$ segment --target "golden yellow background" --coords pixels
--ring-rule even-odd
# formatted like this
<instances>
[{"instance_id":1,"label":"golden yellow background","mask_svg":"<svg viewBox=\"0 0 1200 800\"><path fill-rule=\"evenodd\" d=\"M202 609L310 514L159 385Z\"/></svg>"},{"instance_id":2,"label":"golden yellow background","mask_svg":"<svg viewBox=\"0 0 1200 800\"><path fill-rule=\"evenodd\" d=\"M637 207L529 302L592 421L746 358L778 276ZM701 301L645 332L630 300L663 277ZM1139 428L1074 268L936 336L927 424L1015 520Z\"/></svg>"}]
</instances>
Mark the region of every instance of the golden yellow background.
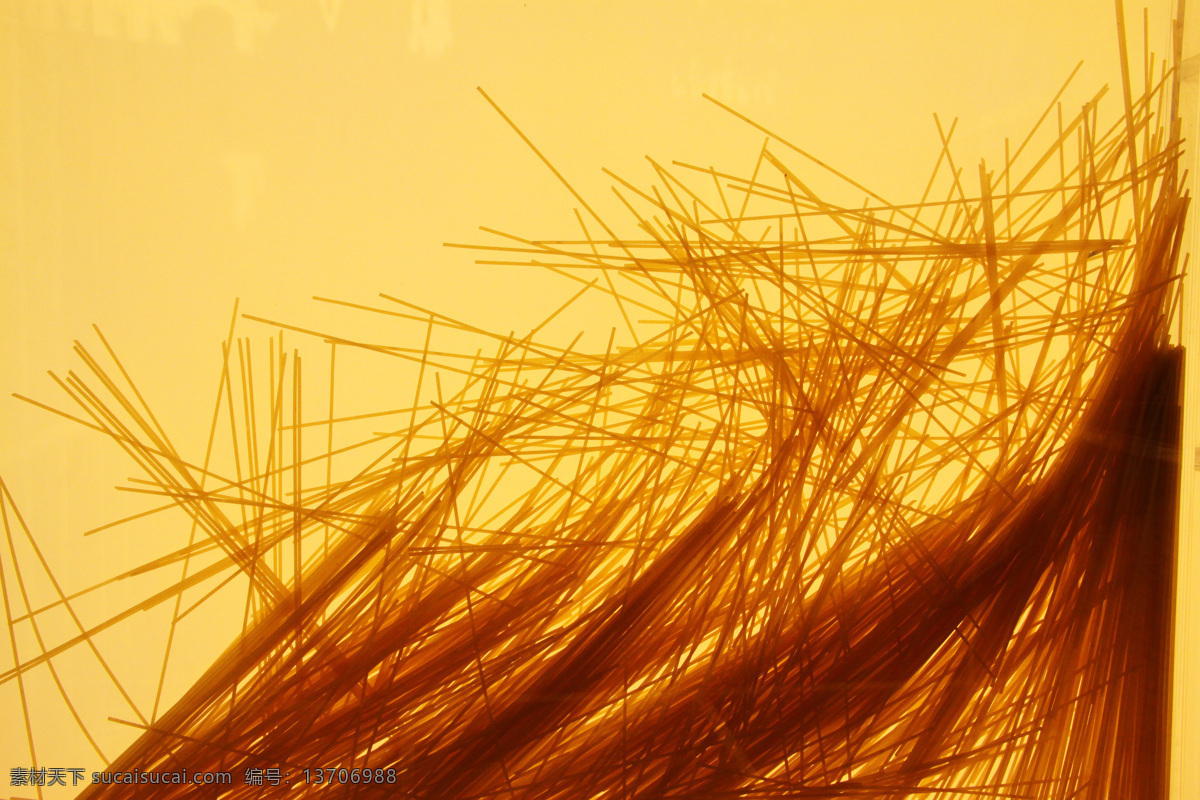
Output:
<instances>
[{"instance_id":1,"label":"golden yellow background","mask_svg":"<svg viewBox=\"0 0 1200 800\"><path fill-rule=\"evenodd\" d=\"M763 136L700 97L706 92L775 130L896 203L918 198L941 146L933 115L957 124L952 151L969 176L980 161L1003 164L1004 137L1022 138L1081 59L1084 64L1063 101L1070 112L1107 83L1109 111L1122 102L1114 6L1101 0L754 2L459 2L422 0L0 0L0 428L0 470L64 588L74 590L181 542L183 522L167 517L124 534L80 534L147 502L111 491L135 470L108 441L7 396L10 391L62 404L45 371L76 369L72 341L94 346L93 322L104 331L184 453L202 452L233 301L246 313L334 331L350 318L311 301L313 294L367 303L382 291L501 332L527 330L577 289L568 282L515 268L474 265L471 252L444 248L443 241L486 243L479 224L531 237L578 237L571 197L475 91L481 85L603 215L628 228L601 166L643 185L652 176L644 155L742 171L751 169ZM96 639L120 677L142 704L152 701L167 618L147 612ZM103 766L78 734L49 679L31 675L27 684L40 766ZM129 718L111 692L90 684L88 667L63 660L70 688L109 758L137 733L107 717ZM189 630L176 691L240 629L240 620L213 614ZM29 761L16 686L0 685L0 781ZM1176 753L1200 751L1197 666L1183 666L1191 687L1176 712ZM1145 35L1159 59L1170 52L1170 2L1152 3ZM147 593L147 585L89 597L84 614L97 621ZM570 325L606 340L613 311L595 304L575 313ZM1141 5L1126 10L1134 75L1140 80L1144 55ZM1179 759L1175 797L1200 797L1200 769ZM287 345L310 349L315 363L327 357L318 342L291 335ZM374 335L415 339L418 328L366 327ZM239 334L266 337L273 329L241 320ZM362 407L400 405L406 400L363 396ZM0 670L13 666L8 643L0 646ZM17 638L25 658L35 649L25 630ZM1185 624L1200 617L1189 594ZM1185 486L1195 480L1186 457Z\"/></svg>"}]
</instances>

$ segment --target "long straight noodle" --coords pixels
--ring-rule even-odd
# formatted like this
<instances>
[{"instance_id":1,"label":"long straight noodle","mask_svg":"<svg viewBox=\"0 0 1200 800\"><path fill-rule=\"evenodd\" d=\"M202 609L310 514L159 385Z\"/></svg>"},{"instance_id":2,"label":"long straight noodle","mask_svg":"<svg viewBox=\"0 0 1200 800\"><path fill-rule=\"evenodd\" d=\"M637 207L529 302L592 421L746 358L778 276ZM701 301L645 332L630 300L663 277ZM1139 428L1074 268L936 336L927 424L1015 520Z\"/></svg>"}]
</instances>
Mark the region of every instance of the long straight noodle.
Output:
<instances>
[{"instance_id":1,"label":"long straight noodle","mask_svg":"<svg viewBox=\"0 0 1200 800\"><path fill-rule=\"evenodd\" d=\"M108 767L113 772L231 772L220 797L589 798L888 797L1164 798L1181 352L1166 345L1186 206L1175 171L1180 144L1159 112L1167 82L1135 98L1126 72L1121 113L1103 129L1095 100L1053 133L1032 133L1000 171L955 169L946 145L920 202L894 205L850 181L869 202L842 206L812 189L828 166L788 163L790 145L770 133L748 178L699 167L653 165L659 186L614 185L639 231L624 238L577 195L605 236L553 240L500 234L503 263L553 271L613 299L634 341L594 353L543 334L494 334L395 298L356 308L419 324L415 348L313 332L344 354L354 349L416 363L419 377L412 407L334 418L332 349L327 397L301 404L300 356L272 343L269 403L255 402L251 343L229 339L220 389L235 464L225 468L179 455L119 363L115 374L80 348L88 372L59 381L83 423L108 434L136 460L148 479L127 488L163 497L195 524L194 541L144 567L149 572L205 558L181 583L138 606L177 602L185 588L239 579L246 592L244 633ZM0 678L17 681L131 612L27 658ZM431 342L442 331L479 337L480 350L438 350ZM367 422L394 427L346 446L334 433ZM194 786L138 785L136 797L194 797ZM10 627L79 598L64 595L53 606L9 613ZM130 796L124 787L95 783L81 798ZM324 447L302 446L303 427L323 427ZM8 537L26 535L4 516Z\"/></svg>"}]
</instances>

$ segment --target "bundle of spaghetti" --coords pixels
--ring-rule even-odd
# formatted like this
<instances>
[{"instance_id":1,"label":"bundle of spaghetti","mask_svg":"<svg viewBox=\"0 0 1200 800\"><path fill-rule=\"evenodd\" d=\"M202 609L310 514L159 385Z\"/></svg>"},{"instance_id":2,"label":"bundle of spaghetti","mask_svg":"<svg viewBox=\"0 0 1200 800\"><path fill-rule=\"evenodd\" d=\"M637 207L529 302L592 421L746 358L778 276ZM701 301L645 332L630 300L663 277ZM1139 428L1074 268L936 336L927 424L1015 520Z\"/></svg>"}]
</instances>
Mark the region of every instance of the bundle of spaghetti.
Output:
<instances>
[{"instance_id":1,"label":"bundle of spaghetti","mask_svg":"<svg viewBox=\"0 0 1200 800\"><path fill-rule=\"evenodd\" d=\"M1162 797L1178 355L1166 346L1186 203L1175 167L1180 145L1167 122L1168 75L1102 125L1102 92L1038 146L1051 111L997 171L966 179L945 145L920 200L895 206L749 120L768 136L748 177L703 167L652 163L658 186L614 185L641 237L622 237L579 196L582 239L535 240L507 234L485 262L546 270L610 297L632 340L597 353L539 338L495 335L393 297L363 310L475 336L495 349L468 354L377 344L284 325L334 344L418 363L422 378L405 424L343 451L372 453L351 476L311 481L326 454L303 454L300 361L272 349L268 435L255 428L248 345L229 339L219 393L242 451L233 476L177 452L110 349L116 372L78 346L91 374L59 381L84 412L75 418L114 437L146 471L145 491L166 496L195 523L194 541L144 567L165 570L204 556L209 562L149 605L216 578L245 580L249 597L243 634L113 762L112 771L283 769L291 784L226 786L220 797L324 794L434 798L961 796L1061 798ZM809 187L833 175L867 200L861 207L838 206ZM7 681L88 640L81 635L16 666ZM187 797L189 786L141 786L138 797ZM121 787L91 785L83 797L120 796ZM426 372L438 374L436 397L421 401Z\"/></svg>"}]
</instances>

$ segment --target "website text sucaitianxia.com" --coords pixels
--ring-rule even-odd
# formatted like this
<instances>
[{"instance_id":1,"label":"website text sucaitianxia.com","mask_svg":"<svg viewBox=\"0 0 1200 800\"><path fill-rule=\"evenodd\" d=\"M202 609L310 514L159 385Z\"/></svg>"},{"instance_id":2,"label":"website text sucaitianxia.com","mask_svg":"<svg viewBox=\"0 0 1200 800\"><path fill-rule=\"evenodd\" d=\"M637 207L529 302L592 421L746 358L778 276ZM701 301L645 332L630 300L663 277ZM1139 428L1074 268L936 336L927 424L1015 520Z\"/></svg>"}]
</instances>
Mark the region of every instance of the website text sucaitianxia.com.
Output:
<instances>
[{"instance_id":1,"label":"website text sucaitianxia.com","mask_svg":"<svg viewBox=\"0 0 1200 800\"><path fill-rule=\"evenodd\" d=\"M232 785L237 781L246 785L285 786L298 782L309 785L332 784L395 784L397 779L395 768L308 768L301 770L274 768L248 768L237 774L230 772L191 772L185 769L176 771L88 771L82 768L40 767L12 767L9 771L9 785L32 787L77 786L84 784L134 785L149 784Z\"/></svg>"}]
</instances>

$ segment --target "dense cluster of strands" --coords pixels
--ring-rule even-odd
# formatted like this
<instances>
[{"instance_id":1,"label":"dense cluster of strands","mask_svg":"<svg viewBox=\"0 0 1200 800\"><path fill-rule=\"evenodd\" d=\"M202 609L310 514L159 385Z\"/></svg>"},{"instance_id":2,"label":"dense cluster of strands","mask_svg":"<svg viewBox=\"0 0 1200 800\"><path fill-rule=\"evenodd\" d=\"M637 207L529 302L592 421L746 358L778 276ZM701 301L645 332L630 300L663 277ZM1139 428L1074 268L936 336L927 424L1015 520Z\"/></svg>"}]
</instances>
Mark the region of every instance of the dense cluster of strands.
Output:
<instances>
[{"instance_id":1,"label":"dense cluster of strands","mask_svg":"<svg viewBox=\"0 0 1200 800\"><path fill-rule=\"evenodd\" d=\"M419 365L414 407L379 411L396 428L337 455L371 452L355 473L320 481L330 454L310 442L347 421L302 414L300 362L273 348L268 392L255 395L248 342L227 342L217 415L235 458L229 472L177 452L110 349L111 368L78 347L89 371L60 380L82 422L110 434L144 469L148 484L194 521L194 540L146 568L185 571L181 583L102 625L180 596L236 579L247 588L244 632L173 705L141 718L144 731L110 770L230 770L235 779L220 797L320 796L452 798L995 797L1070 798L1161 797L1162 786L1178 356L1165 348L1183 214L1166 80L1127 102L1114 124L1102 124L1099 95L1072 118L1052 109L998 171L959 169L951 159L948 132L928 186L916 202L895 206L845 178L866 204L841 207L810 189L812 160L770 131L749 176L655 162L656 187L616 186L642 234L621 238L578 194L582 239L546 241L507 236L491 263L534 265L611 296L633 340L595 352L538 338L493 335L395 298L370 310L426 325L424 347L383 346L319 333L338 353L354 346ZM80 635L21 658L0 680L12 681L89 642L97 627L80 625ZM437 328L477 334L489 349L462 355L430 348ZM375 769L369 782L304 785L304 768ZM36 621L38 608L22 608L12 561L3 564L10 626ZM283 768L291 786L245 785L249 768ZM190 797L191 786L141 786L136 797ZM21 526L6 493L7 560ZM127 787L91 785L83 797L129 796Z\"/></svg>"}]
</instances>

